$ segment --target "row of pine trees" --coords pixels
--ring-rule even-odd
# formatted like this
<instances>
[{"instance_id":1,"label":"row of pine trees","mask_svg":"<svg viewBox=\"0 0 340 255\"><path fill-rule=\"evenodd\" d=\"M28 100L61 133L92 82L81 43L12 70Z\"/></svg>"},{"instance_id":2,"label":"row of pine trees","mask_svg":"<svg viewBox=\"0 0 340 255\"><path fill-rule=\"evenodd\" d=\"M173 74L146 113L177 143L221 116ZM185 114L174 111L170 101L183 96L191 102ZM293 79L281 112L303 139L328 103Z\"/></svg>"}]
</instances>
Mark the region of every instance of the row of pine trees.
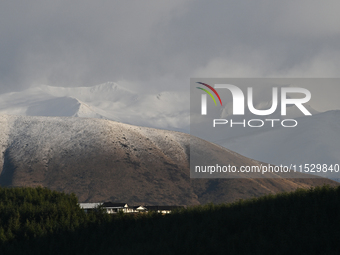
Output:
<instances>
[{"instance_id":1,"label":"row of pine trees","mask_svg":"<svg viewBox=\"0 0 340 255\"><path fill-rule=\"evenodd\" d=\"M191 207L177 211L169 215L161 215L156 213L140 214L136 215L128 214L109 215L99 208L91 213L85 213L78 205L77 197L73 194L67 194L43 188L0 188L0 254L152 254L340 254L340 187L323 186L309 189L299 189L294 192L271 195L245 200L240 200L234 203L217 205L211 204Z\"/></svg>"}]
</instances>

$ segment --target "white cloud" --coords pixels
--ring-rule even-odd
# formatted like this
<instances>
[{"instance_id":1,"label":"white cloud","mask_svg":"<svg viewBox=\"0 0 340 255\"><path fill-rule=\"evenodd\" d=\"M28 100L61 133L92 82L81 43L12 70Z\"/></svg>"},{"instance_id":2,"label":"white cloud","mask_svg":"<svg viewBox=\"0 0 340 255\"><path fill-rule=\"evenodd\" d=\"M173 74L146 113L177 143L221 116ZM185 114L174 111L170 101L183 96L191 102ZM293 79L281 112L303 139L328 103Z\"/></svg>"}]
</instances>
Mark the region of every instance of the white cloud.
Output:
<instances>
[{"instance_id":1,"label":"white cloud","mask_svg":"<svg viewBox=\"0 0 340 255\"><path fill-rule=\"evenodd\" d=\"M46 84L56 86L90 86L108 81L125 81L138 90L157 90L162 91L167 89L188 91L189 77L332 77L340 75L338 68L340 22L337 13L339 5L337 1L212 1L170 0L158 2L152 1L54 1L50 2L35 0L28 2L6 1L0 10L0 56L0 93L22 89L33 84Z\"/></svg>"}]
</instances>

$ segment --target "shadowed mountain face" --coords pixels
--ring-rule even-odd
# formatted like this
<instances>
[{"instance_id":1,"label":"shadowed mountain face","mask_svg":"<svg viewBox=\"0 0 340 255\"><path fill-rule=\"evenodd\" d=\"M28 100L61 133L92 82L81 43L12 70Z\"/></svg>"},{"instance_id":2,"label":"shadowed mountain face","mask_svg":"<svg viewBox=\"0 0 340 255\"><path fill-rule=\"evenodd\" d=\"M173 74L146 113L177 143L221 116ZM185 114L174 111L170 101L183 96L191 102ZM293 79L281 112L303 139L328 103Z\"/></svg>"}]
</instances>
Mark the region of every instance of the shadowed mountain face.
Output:
<instances>
[{"instance_id":1,"label":"shadowed mountain face","mask_svg":"<svg viewBox=\"0 0 340 255\"><path fill-rule=\"evenodd\" d=\"M0 116L0 149L2 153L0 173L0 186L45 186L55 190L75 193L78 197L80 202L98 202L102 201L125 202L131 204L166 205L192 205L211 202L217 203L233 201L237 199L263 195L263 194L294 190L299 187L308 187L325 183L336 185L336 182L326 179L189 179L189 134L128 125L106 120L78 118ZM257 164L257 162L220 147L197 138L193 138L195 143L201 143L206 153L217 153L223 155L225 162L247 165Z\"/></svg>"}]
</instances>

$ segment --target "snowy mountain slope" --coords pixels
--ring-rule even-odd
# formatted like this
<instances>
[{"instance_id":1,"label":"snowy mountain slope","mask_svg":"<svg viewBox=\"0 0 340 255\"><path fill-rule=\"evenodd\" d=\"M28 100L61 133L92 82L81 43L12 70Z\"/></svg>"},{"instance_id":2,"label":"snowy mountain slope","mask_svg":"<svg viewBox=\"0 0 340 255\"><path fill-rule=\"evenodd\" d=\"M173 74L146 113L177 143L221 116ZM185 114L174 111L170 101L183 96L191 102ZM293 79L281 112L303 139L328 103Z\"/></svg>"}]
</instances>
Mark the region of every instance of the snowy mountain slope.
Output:
<instances>
[{"instance_id":1,"label":"snowy mountain slope","mask_svg":"<svg viewBox=\"0 0 340 255\"><path fill-rule=\"evenodd\" d=\"M0 147L3 153L1 155L0 186L35 186L42 185L56 190L75 193L81 202L122 201L133 204L169 204L186 205L213 202L217 203L233 201L237 199L284 191L294 190L299 187L308 187L325 183L336 184L329 180L320 178L310 179L252 179L248 178L240 179L189 179L189 154L190 136L183 133L129 125L107 120L69 117L0 116ZM214 154L221 155L220 161L225 164L229 163L237 165L253 165L258 163L221 147L197 138L192 138L195 143L200 144L201 152L210 157Z\"/></svg>"},{"instance_id":2,"label":"snowy mountain slope","mask_svg":"<svg viewBox=\"0 0 340 255\"><path fill-rule=\"evenodd\" d=\"M28 116L75 116L80 117L103 118L131 124L175 130L184 130L188 131L189 121L189 112L187 100L187 95L183 95L175 92L164 92L156 94L138 94L111 82L90 87L76 87L70 88L46 86L42 85L18 92L14 92L0 95L0 114L6 114Z\"/></svg>"},{"instance_id":3,"label":"snowy mountain slope","mask_svg":"<svg viewBox=\"0 0 340 255\"><path fill-rule=\"evenodd\" d=\"M91 107L77 99L70 97L58 97L30 104L26 111L26 116L65 116L82 117L105 118L99 114Z\"/></svg>"},{"instance_id":4,"label":"snowy mountain slope","mask_svg":"<svg viewBox=\"0 0 340 255\"><path fill-rule=\"evenodd\" d=\"M188 95L171 92L164 92L157 94L140 94L120 86L115 83L110 82L91 87L79 87L69 88L46 86L33 87L24 91L4 94L0 95L0 114L10 114L28 116L52 116L85 117L107 119L142 126L189 132L189 116ZM320 126L319 116L326 116L326 113L319 113L310 106L304 105L314 116L301 117L303 113L294 106L288 106L286 118L301 118L299 129L274 128L266 127L259 129L254 128L228 129L224 127L220 127L212 132L203 125L193 127L202 129L201 138L214 142L248 157L258 160L275 164L291 164L303 161L304 163L323 162L331 163L340 161L336 132L334 125L324 125L319 128L325 134L320 137L320 131L316 132L314 121L319 122L316 126ZM221 118L232 118L231 113L232 100L222 108L210 107L209 112ZM271 101L262 101L271 97L262 97L255 101L255 109L267 109L271 107ZM328 122L332 123L337 119L327 116L321 123ZM247 119L255 118L248 110L242 118ZM279 109L270 117L281 119ZM265 119L267 116L256 116L256 119Z\"/></svg>"}]
</instances>

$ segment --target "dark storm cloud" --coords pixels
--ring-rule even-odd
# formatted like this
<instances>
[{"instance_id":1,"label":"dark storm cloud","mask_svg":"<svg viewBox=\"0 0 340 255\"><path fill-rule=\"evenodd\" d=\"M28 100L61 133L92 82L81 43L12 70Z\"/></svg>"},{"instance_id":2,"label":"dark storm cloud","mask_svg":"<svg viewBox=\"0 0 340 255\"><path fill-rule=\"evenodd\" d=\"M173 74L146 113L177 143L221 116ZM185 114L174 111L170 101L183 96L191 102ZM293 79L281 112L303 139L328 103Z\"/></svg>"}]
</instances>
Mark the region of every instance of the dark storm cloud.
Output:
<instances>
[{"instance_id":1,"label":"dark storm cloud","mask_svg":"<svg viewBox=\"0 0 340 255\"><path fill-rule=\"evenodd\" d=\"M37 84L45 84L57 86L88 86L107 81L127 81L151 89L162 90L171 86L175 89L181 89L188 85L190 76L223 76L246 77L285 76L318 77L339 76L339 40L340 24L337 12L340 4L335 1L322 2L314 1L148 1L35 1L2 1L0 11L0 92L16 90Z\"/></svg>"}]
</instances>

